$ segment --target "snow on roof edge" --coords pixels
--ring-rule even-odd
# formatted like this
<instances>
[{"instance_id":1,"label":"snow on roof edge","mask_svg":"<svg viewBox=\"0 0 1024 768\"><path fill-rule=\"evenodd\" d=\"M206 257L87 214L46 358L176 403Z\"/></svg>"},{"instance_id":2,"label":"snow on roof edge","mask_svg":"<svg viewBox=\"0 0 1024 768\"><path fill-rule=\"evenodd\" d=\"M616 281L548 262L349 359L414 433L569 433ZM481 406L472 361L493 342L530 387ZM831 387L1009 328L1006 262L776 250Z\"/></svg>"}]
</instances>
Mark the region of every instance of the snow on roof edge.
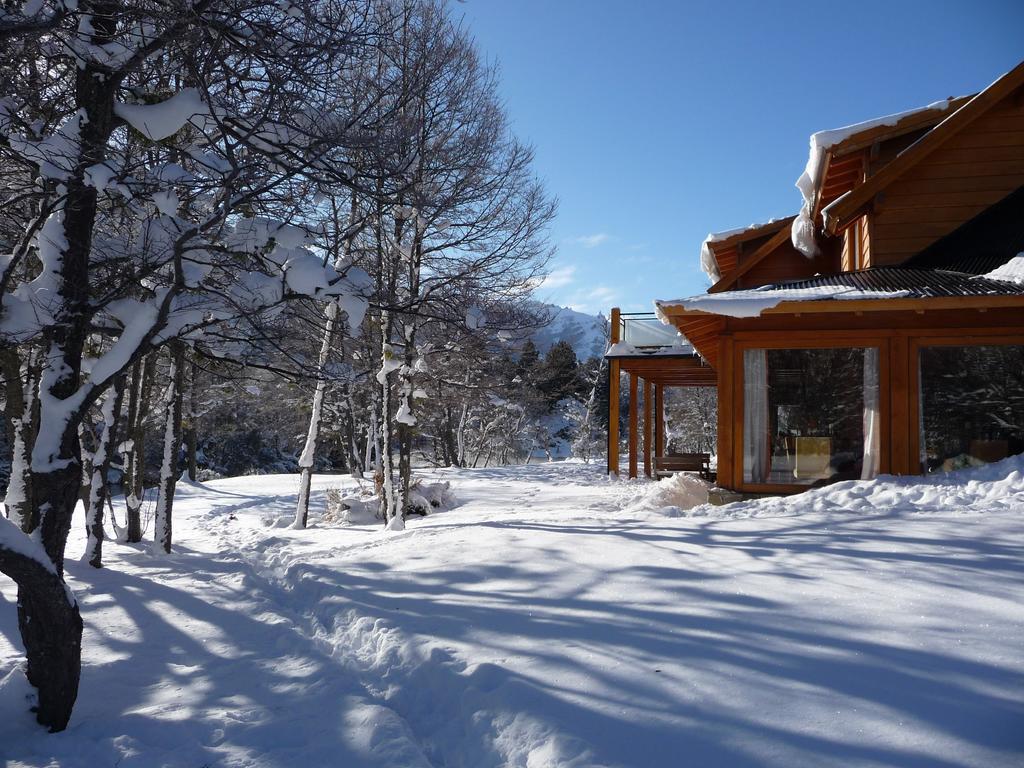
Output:
<instances>
[{"instance_id":1,"label":"snow on roof edge","mask_svg":"<svg viewBox=\"0 0 1024 768\"><path fill-rule=\"evenodd\" d=\"M668 307L680 307L686 310L739 318L758 317L765 311L787 301L882 299L902 298L910 295L910 291L873 291L843 286L820 286L808 288L791 288L777 289L770 286L763 286L759 288L702 295L682 299L664 300L655 300L656 315L662 322L672 324L665 311Z\"/></svg>"},{"instance_id":2,"label":"snow on roof edge","mask_svg":"<svg viewBox=\"0 0 1024 768\"><path fill-rule=\"evenodd\" d=\"M818 254L818 248L814 238L814 223L811 218L815 199L815 195L825 155L829 149L857 134L878 127L897 125L903 119L932 110L945 111L961 97L950 97L922 107L891 114L842 127L815 132L810 136L808 161L803 172L795 184L803 198L802 208L793 223L791 232L793 245L808 258L812 258Z\"/></svg>"},{"instance_id":3,"label":"snow on roof edge","mask_svg":"<svg viewBox=\"0 0 1024 768\"><path fill-rule=\"evenodd\" d=\"M744 227L709 233L701 245L700 258L701 269L713 282L717 282L722 278L711 244L724 241L730 238L780 222L789 217L770 218L765 222L754 223Z\"/></svg>"}]
</instances>

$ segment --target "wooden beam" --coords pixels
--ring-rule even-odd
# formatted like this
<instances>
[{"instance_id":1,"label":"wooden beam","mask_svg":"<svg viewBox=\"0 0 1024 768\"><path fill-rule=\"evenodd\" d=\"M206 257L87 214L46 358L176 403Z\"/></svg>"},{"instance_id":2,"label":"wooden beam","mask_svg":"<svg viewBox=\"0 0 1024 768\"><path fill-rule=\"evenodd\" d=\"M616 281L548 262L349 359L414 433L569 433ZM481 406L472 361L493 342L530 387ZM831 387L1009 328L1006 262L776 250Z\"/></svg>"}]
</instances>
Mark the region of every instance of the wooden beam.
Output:
<instances>
[{"instance_id":1,"label":"wooden beam","mask_svg":"<svg viewBox=\"0 0 1024 768\"><path fill-rule=\"evenodd\" d=\"M655 457L658 458L664 456L665 449L664 440L665 435L664 404L664 384L657 384L655 390Z\"/></svg>"},{"instance_id":2,"label":"wooden beam","mask_svg":"<svg viewBox=\"0 0 1024 768\"><path fill-rule=\"evenodd\" d=\"M650 478L652 475L652 454L653 412L654 408L653 397L653 386L650 380L645 380L644 385L644 472L646 477Z\"/></svg>"},{"instance_id":3,"label":"wooden beam","mask_svg":"<svg viewBox=\"0 0 1024 768\"><path fill-rule=\"evenodd\" d=\"M607 471L617 476L619 472L619 430L620 408L620 373L618 361L613 360L609 361L608 406L609 421L608 430L607 459Z\"/></svg>"},{"instance_id":4,"label":"wooden beam","mask_svg":"<svg viewBox=\"0 0 1024 768\"><path fill-rule=\"evenodd\" d=\"M609 422L608 427L607 456L607 471L615 476L619 475L619 410L620 400L619 387L620 369L618 360L609 360L608 405ZM619 331L620 309L616 307L611 310L610 342L614 344L618 341Z\"/></svg>"},{"instance_id":5,"label":"wooden beam","mask_svg":"<svg viewBox=\"0 0 1024 768\"><path fill-rule=\"evenodd\" d=\"M1012 94L1024 83L1024 61L1015 67L950 115L871 177L823 210L826 231L835 235L864 211L877 194L915 165L927 157L946 141L959 133L1001 100Z\"/></svg>"},{"instance_id":6,"label":"wooden beam","mask_svg":"<svg viewBox=\"0 0 1024 768\"><path fill-rule=\"evenodd\" d=\"M629 471L628 476L631 480L637 477L637 445L638 431L637 418L638 378L635 373L630 373L629 398L629 420L628 453Z\"/></svg>"}]
</instances>

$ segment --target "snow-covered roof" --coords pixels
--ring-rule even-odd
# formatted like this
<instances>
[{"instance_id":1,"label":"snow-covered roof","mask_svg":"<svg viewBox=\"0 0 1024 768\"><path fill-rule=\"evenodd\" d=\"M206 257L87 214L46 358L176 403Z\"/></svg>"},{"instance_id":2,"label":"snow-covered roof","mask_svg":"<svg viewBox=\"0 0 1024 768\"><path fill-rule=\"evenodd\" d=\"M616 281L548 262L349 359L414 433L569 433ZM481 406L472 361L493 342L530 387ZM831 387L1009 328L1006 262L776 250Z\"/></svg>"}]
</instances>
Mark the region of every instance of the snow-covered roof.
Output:
<instances>
[{"instance_id":1,"label":"snow-covered roof","mask_svg":"<svg viewBox=\"0 0 1024 768\"><path fill-rule=\"evenodd\" d=\"M718 282L722 277L716 256L714 252L714 244L722 242L745 235L754 235L760 231L786 220L785 218L773 218L764 222L754 223L744 227L708 234L701 246L700 255L700 263L702 271L714 282Z\"/></svg>"},{"instance_id":2,"label":"snow-covered roof","mask_svg":"<svg viewBox=\"0 0 1024 768\"><path fill-rule=\"evenodd\" d=\"M672 324L664 310L671 307L739 318L757 317L764 311L775 307L783 302L798 301L871 299L886 299L907 297L910 291L874 291L845 286L820 286L801 288L779 288L772 285L759 288L707 294L681 299L655 301L657 316L664 322Z\"/></svg>"},{"instance_id":3,"label":"snow-covered roof","mask_svg":"<svg viewBox=\"0 0 1024 768\"><path fill-rule=\"evenodd\" d=\"M655 301L658 318L671 325L665 310L671 308L735 317L755 317L783 302L804 301L912 298L916 299L986 297L1024 297L1024 252L986 275L974 275L941 269L908 268L903 266L874 268L779 283L752 289L726 291L687 298Z\"/></svg>"},{"instance_id":4,"label":"snow-covered roof","mask_svg":"<svg viewBox=\"0 0 1024 768\"><path fill-rule=\"evenodd\" d=\"M801 210L792 226L792 244L807 257L813 257L818 251L814 238L814 223L812 219L818 188L828 152L839 145L868 131L884 127L895 127L902 121L932 113L939 117L954 105L960 105L966 97L943 99L922 107L884 116L838 128L816 132L810 136L808 161L803 172L795 183L803 198Z\"/></svg>"}]
</instances>

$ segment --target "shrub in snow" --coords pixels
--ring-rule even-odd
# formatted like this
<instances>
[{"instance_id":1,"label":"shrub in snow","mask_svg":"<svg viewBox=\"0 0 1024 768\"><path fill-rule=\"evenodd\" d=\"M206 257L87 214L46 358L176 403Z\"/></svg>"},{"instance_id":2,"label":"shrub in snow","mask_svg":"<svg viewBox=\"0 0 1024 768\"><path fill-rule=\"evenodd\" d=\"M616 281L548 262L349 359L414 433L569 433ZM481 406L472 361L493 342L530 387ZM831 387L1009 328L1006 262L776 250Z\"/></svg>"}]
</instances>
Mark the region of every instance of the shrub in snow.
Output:
<instances>
[{"instance_id":1,"label":"shrub in snow","mask_svg":"<svg viewBox=\"0 0 1024 768\"><path fill-rule=\"evenodd\" d=\"M332 488L326 490L327 500L327 509L320 521L325 524L366 525L377 523L381 521L379 514L380 506L379 498L368 492L361 495L356 495L342 489Z\"/></svg>"}]
</instances>

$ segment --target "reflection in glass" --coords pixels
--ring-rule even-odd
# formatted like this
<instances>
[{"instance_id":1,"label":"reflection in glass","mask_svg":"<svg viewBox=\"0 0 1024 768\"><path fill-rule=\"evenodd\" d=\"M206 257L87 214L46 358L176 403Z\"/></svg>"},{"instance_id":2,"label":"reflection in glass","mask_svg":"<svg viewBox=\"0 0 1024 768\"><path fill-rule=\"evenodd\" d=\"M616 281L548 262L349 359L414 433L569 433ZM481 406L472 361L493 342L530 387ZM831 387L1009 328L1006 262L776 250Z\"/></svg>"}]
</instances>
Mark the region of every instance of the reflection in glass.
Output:
<instances>
[{"instance_id":1,"label":"reflection in glass","mask_svg":"<svg viewBox=\"0 0 1024 768\"><path fill-rule=\"evenodd\" d=\"M986 345L982 346L933 346L920 349L919 370L921 468L923 472L946 471L987 463L1024 452L1024 345Z\"/></svg>"},{"instance_id":2,"label":"reflection in glass","mask_svg":"<svg viewBox=\"0 0 1024 768\"><path fill-rule=\"evenodd\" d=\"M877 347L827 349L749 349L744 351L744 481L750 483L822 485L841 480L873 477L878 473L881 425L879 389L879 356Z\"/></svg>"}]
</instances>

